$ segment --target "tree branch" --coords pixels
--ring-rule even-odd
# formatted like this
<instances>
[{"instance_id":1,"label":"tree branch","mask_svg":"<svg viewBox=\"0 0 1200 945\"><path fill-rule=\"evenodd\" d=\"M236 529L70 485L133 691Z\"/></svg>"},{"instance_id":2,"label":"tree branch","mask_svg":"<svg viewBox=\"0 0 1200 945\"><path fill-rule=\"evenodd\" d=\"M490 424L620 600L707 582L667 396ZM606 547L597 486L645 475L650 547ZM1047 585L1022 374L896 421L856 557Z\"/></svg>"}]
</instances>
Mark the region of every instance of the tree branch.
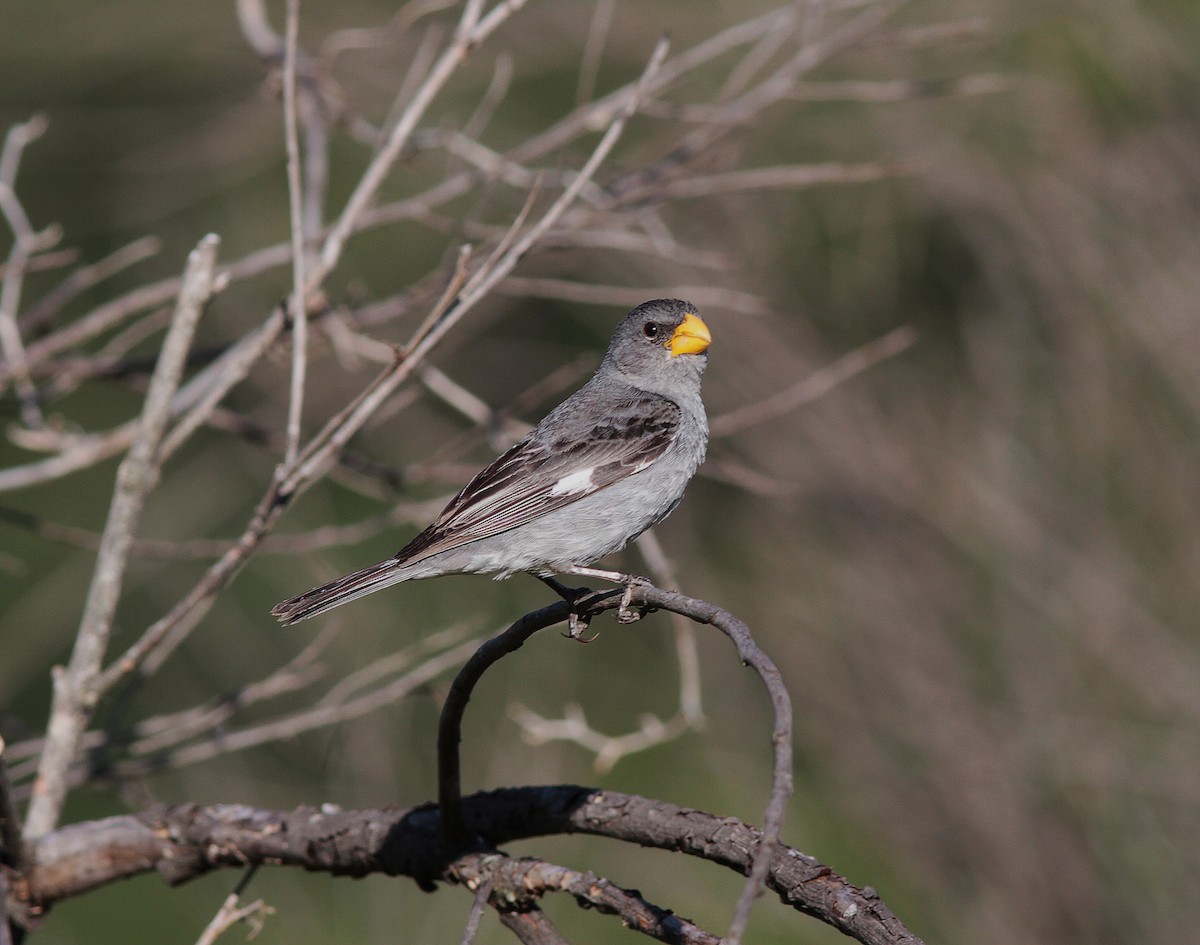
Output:
<instances>
[{"instance_id":1,"label":"tree branch","mask_svg":"<svg viewBox=\"0 0 1200 945\"><path fill-rule=\"evenodd\" d=\"M500 912L524 912L540 898L552 892L567 892L579 903L602 913L619 917L624 926L659 940L681 945L719 945L720 939L691 922L645 900L639 892L623 889L610 881L591 872L581 872L531 857L514 858L497 853L477 853L460 857L447 871L447 876L471 889L489 889L492 902Z\"/></svg>"},{"instance_id":2,"label":"tree branch","mask_svg":"<svg viewBox=\"0 0 1200 945\"><path fill-rule=\"evenodd\" d=\"M144 812L66 826L35 841L30 871L13 885L14 898L36 916L58 902L117 880L154 871L175 886L218 868L242 869L251 864L294 866L335 875L363 876L374 873L410 877L430 888L435 881L456 882L456 871L477 862L478 851L448 859L441 841L440 815L434 805L405 809L343 811L329 804L283 812L238 805L200 805L157 806ZM637 796L576 786L508 788L466 797L462 806L465 828L493 848L519 840L575 833L598 836L696 857L744 874L751 869L751 852L759 846L763 834L740 821ZM830 925L865 945L921 945L871 889L857 887L812 857L785 845L773 850L766 883L784 904Z\"/></svg>"},{"instance_id":3,"label":"tree branch","mask_svg":"<svg viewBox=\"0 0 1200 945\"><path fill-rule=\"evenodd\" d=\"M54 827L66 795L70 767L99 695L96 685L107 647L132 543L141 510L158 477L161 463L160 446L170 414L171 400L178 387L194 331L211 292L214 266L219 239L209 234L190 255L174 316L147 393L138 431L117 473L117 482L72 657L66 669L55 674L54 697L46 741L28 815L25 836L35 838Z\"/></svg>"},{"instance_id":4,"label":"tree branch","mask_svg":"<svg viewBox=\"0 0 1200 945\"><path fill-rule=\"evenodd\" d=\"M727 611L706 602L651 586L634 586L632 600L634 604L678 613L695 621L717 627L732 640L743 663L756 670L768 692L774 711L774 774L771 795L764 816L764 831L725 942L739 942L744 934L754 900L762 890L774 847L778 843L786 801L792 791L792 718L791 701L778 670L753 639L747 626ZM572 602L562 601L523 616L505 631L483 644L463 667L448 692L438 724L439 807L443 812L444 841L448 849L455 850L473 841L463 822L461 808L461 768L458 750L462 720L474 687L487 669L505 655L516 651L537 631L567 620L572 613L596 613L620 606L622 591L583 593Z\"/></svg>"},{"instance_id":5,"label":"tree branch","mask_svg":"<svg viewBox=\"0 0 1200 945\"><path fill-rule=\"evenodd\" d=\"M26 856L19 814L8 775L5 753L7 747L4 739L0 736L0 867L6 866L19 870L25 869Z\"/></svg>"}]
</instances>

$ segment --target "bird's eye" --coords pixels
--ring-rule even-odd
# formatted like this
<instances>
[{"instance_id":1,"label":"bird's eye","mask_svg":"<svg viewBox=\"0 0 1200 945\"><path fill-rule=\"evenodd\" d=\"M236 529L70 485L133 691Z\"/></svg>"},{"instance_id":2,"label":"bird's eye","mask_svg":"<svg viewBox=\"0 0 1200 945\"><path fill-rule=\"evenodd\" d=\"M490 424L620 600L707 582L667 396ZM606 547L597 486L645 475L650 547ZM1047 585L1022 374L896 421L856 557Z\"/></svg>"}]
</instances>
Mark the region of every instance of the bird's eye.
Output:
<instances>
[{"instance_id":1,"label":"bird's eye","mask_svg":"<svg viewBox=\"0 0 1200 945\"><path fill-rule=\"evenodd\" d=\"M649 322L644 325L643 331L645 336L650 339L653 339L657 337L659 333L659 325L653 322Z\"/></svg>"}]
</instances>

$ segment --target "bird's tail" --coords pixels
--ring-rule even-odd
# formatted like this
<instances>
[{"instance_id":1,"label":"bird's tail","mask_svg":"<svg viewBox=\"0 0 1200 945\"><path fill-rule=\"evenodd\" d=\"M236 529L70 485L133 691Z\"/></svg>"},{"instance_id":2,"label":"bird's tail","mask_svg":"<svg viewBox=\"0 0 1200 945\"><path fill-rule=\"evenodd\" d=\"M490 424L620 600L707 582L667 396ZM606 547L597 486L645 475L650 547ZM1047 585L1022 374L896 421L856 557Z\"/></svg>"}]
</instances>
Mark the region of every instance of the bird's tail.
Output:
<instances>
[{"instance_id":1,"label":"bird's tail","mask_svg":"<svg viewBox=\"0 0 1200 945\"><path fill-rule=\"evenodd\" d=\"M271 611L283 624L289 625L318 615L347 602L361 597L380 589L409 579L414 576L413 571L400 564L393 558L352 573L277 604Z\"/></svg>"}]
</instances>

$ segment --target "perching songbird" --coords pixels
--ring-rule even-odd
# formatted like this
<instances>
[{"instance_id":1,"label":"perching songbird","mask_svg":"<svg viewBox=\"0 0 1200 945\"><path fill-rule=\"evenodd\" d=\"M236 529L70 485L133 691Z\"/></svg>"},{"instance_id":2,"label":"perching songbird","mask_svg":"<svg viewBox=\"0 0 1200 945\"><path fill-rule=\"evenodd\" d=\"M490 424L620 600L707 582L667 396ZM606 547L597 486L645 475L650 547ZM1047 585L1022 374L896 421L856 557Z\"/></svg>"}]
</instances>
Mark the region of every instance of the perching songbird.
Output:
<instances>
[{"instance_id":1,"label":"perching songbird","mask_svg":"<svg viewBox=\"0 0 1200 945\"><path fill-rule=\"evenodd\" d=\"M583 387L549 413L529 434L474 477L429 526L392 557L277 604L271 611L285 624L298 622L396 583L456 573L484 573L504 577L524 571L544 579L567 574L597 578L627 585L623 608L628 605L635 576L587 567L619 549L672 512L705 456L709 429L699 390L712 335L692 304L667 298L647 302L632 310L618 325L598 371Z\"/></svg>"}]
</instances>

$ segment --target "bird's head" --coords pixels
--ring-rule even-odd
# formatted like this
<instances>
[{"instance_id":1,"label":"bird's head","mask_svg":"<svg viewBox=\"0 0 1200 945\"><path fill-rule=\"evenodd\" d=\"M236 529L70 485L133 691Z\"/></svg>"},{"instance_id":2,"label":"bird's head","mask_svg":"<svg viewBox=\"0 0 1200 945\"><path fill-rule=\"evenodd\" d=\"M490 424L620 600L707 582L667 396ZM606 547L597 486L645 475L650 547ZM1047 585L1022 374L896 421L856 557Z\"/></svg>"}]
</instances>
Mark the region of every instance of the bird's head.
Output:
<instances>
[{"instance_id":1,"label":"bird's head","mask_svg":"<svg viewBox=\"0 0 1200 945\"><path fill-rule=\"evenodd\" d=\"M697 385L707 361L707 350L712 340L711 333L693 305L677 299L661 299L646 302L633 309L617 327L605 358L609 363L641 388L669 393L676 385Z\"/></svg>"}]
</instances>

